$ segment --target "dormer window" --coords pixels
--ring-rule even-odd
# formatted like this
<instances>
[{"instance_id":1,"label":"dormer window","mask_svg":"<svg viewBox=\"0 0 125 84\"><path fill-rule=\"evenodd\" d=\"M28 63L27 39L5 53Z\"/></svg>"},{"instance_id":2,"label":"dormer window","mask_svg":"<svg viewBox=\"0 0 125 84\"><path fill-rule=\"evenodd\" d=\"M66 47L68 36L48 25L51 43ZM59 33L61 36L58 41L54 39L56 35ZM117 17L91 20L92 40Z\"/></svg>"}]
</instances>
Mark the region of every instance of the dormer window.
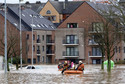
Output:
<instances>
[{"instance_id":1,"label":"dormer window","mask_svg":"<svg viewBox=\"0 0 125 84\"><path fill-rule=\"evenodd\" d=\"M51 14L51 11L49 10L47 10L46 14Z\"/></svg>"},{"instance_id":2,"label":"dormer window","mask_svg":"<svg viewBox=\"0 0 125 84\"><path fill-rule=\"evenodd\" d=\"M67 27L70 28L78 28L78 24L76 23L67 23Z\"/></svg>"}]
</instances>

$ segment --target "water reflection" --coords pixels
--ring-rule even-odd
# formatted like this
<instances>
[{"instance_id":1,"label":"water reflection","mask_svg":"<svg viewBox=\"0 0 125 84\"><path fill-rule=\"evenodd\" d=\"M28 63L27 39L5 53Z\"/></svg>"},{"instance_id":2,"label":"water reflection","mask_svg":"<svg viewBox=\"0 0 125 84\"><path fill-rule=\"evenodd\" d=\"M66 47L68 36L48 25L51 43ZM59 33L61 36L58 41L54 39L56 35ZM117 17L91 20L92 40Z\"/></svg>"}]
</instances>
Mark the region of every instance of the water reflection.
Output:
<instances>
[{"instance_id":1,"label":"water reflection","mask_svg":"<svg viewBox=\"0 0 125 84\"><path fill-rule=\"evenodd\" d=\"M7 77L6 78L3 71L0 71L0 84L124 84L125 82L124 78L125 76L125 65L116 65L114 69L112 70L111 74L108 74L106 70L102 71L101 69L100 71L100 65L85 65L85 70L83 75L62 75L60 71L57 70L57 65L41 65L41 69L29 70L24 68L23 70L14 71L10 71L7 75Z\"/></svg>"}]
</instances>

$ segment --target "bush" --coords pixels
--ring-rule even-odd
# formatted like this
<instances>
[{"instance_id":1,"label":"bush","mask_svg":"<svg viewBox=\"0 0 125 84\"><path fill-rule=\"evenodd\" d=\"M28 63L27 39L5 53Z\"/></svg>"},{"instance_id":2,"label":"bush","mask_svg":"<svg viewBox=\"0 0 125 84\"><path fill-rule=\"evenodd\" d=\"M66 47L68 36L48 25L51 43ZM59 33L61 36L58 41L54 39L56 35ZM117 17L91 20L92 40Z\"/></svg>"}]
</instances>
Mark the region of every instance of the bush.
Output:
<instances>
[{"instance_id":1,"label":"bush","mask_svg":"<svg viewBox=\"0 0 125 84\"><path fill-rule=\"evenodd\" d=\"M20 58L13 57L12 63L15 64L16 64L17 61L19 65L20 63ZM25 62L25 60L23 58L22 61L23 65ZM11 63L11 58L9 58L8 62Z\"/></svg>"}]
</instances>

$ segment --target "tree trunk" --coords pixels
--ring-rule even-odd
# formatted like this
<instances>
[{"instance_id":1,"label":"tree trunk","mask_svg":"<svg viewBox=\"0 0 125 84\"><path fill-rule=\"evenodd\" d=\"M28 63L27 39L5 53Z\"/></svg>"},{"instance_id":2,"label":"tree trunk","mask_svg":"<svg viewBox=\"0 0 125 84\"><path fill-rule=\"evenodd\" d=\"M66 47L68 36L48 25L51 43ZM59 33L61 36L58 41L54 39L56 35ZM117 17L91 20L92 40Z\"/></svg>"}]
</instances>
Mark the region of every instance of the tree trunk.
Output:
<instances>
[{"instance_id":1,"label":"tree trunk","mask_svg":"<svg viewBox=\"0 0 125 84\"><path fill-rule=\"evenodd\" d=\"M18 70L18 63L16 63L16 70Z\"/></svg>"},{"instance_id":2,"label":"tree trunk","mask_svg":"<svg viewBox=\"0 0 125 84\"><path fill-rule=\"evenodd\" d=\"M108 56L108 62L107 71L110 72L111 72L111 64L110 60L111 62L110 56L109 52L107 56Z\"/></svg>"},{"instance_id":3,"label":"tree trunk","mask_svg":"<svg viewBox=\"0 0 125 84\"><path fill-rule=\"evenodd\" d=\"M102 55L102 58L101 69L104 70L104 55Z\"/></svg>"},{"instance_id":4,"label":"tree trunk","mask_svg":"<svg viewBox=\"0 0 125 84\"><path fill-rule=\"evenodd\" d=\"M7 61L7 70L10 71L9 67L9 63Z\"/></svg>"}]
</instances>

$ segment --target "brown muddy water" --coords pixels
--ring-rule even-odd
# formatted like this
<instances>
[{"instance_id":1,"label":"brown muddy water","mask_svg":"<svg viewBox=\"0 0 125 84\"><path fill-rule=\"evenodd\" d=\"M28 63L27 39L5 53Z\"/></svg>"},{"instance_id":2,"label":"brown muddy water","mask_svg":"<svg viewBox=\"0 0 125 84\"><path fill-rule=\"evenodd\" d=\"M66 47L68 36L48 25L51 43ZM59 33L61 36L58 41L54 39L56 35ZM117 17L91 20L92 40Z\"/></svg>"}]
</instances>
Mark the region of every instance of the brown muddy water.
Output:
<instances>
[{"instance_id":1,"label":"brown muddy water","mask_svg":"<svg viewBox=\"0 0 125 84\"><path fill-rule=\"evenodd\" d=\"M10 70L12 71L8 72L7 77L4 75L4 71L0 71L0 84L125 84L125 65L115 65L114 70L113 68L110 74L108 74L106 70L102 71L100 68L100 65L85 65L85 69L83 74L81 75L62 75L60 71L58 71L57 66L58 65L39 65L40 69L30 70L24 68L21 70L15 71L17 70Z\"/></svg>"}]
</instances>

